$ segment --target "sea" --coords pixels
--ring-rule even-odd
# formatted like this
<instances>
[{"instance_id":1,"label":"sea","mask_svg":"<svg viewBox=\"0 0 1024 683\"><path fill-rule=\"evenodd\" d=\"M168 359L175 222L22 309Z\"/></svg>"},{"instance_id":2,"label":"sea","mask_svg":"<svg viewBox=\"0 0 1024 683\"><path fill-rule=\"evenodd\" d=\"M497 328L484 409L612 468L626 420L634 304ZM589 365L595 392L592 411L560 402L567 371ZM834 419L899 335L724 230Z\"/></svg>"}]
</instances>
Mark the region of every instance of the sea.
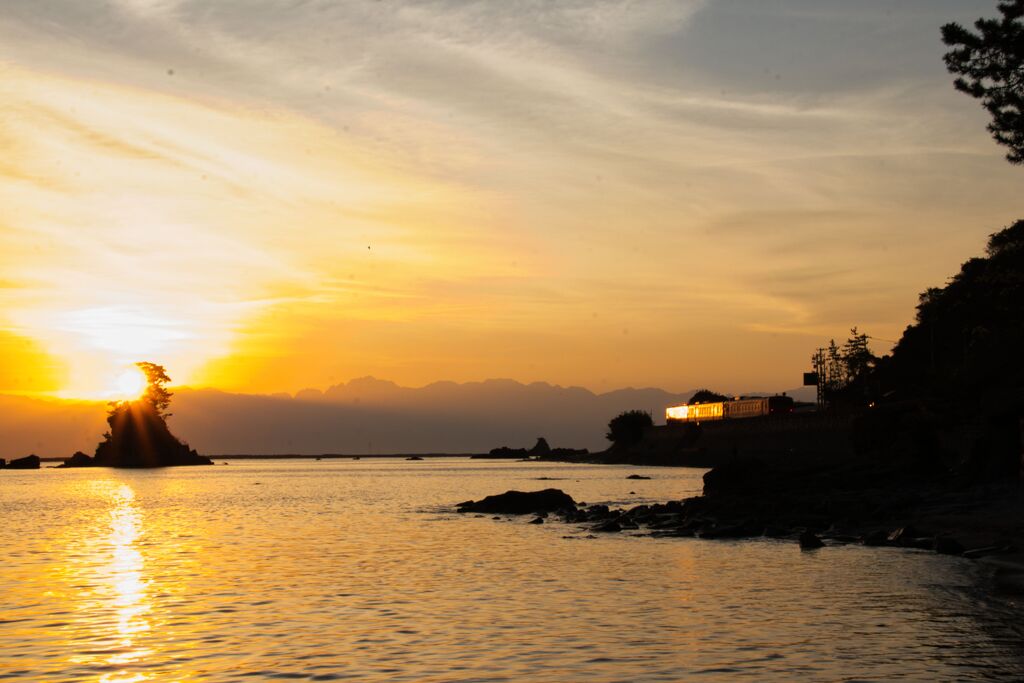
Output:
<instances>
[{"instance_id":1,"label":"sea","mask_svg":"<svg viewBox=\"0 0 1024 683\"><path fill-rule=\"evenodd\" d=\"M559 488L585 503L627 506L699 495L704 470L478 460L365 458L309 460L218 460L216 466L133 471L98 468L0 472L0 680L132 683L147 681L669 681L797 680L808 681L956 681L1024 679L1024 629L1019 600L996 593L985 565L922 551L840 546L802 552L794 542L764 539L722 541L644 536L640 533L594 534L580 525L453 513L455 503L513 489Z\"/></svg>"}]
</instances>

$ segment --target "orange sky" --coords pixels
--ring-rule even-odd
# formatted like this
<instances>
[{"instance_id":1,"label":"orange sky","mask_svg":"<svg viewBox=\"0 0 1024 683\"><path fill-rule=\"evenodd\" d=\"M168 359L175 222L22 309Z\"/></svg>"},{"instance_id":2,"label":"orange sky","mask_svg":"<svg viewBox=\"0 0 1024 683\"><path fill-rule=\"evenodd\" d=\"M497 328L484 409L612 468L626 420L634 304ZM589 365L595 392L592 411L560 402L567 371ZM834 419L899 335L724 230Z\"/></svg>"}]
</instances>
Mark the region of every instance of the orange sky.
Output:
<instances>
[{"instance_id":1,"label":"orange sky","mask_svg":"<svg viewBox=\"0 0 1024 683\"><path fill-rule=\"evenodd\" d=\"M114 390L123 367L139 359L163 363L176 382L250 392L294 391L372 374L408 385L502 377L608 389L641 384L681 390L705 384L726 391L785 389L796 385L814 347L855 325L881 339L895 339L911 319L918 291L943 282L991 233L1021 216L1019 177L985 133L985 112L954 89L942 66L938 25L993 13L989 2L821 3L688 2L440 3L205 3L176 0L120 0L84 12L71 0L43 3L12 0L0 24L0 391L96 398Z\"/></svg>"}]
</instances>

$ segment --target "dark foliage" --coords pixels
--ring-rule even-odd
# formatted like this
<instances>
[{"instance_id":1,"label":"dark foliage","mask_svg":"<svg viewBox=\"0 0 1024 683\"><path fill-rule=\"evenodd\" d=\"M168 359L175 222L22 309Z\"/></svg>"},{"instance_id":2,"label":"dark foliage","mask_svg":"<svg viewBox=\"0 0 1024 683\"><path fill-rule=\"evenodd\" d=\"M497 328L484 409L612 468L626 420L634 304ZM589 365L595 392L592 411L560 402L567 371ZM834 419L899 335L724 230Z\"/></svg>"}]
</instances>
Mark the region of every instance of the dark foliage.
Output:
<instances>
[{"instance_id":1,"label":"dark foliage","mask_svg":"<svg viewBox=\"0 0 1024 683\"><path fill-rule=\"evenodd\" d=\"M1024 0L1015 0L998 4L1002 19L978 19L975 23L976 33L956 23L947 24L941 28L943 42L952 49L944 55L947 70L958 76L954 83L957 89L979 100L993 118L988 128L997 142L1009 148L1006 158L1013 164L1024 164L1024 21Z\"/></svg>"},{"instance_id":2,"label":"dark foliage","mask_svg":"<svg viewBox=\"0 0 1024 683\"><path fill-rule=\"evenodd\" d=\"M869 403L873 384L872 372L879 360L870 350L868 341L870 337L855 327L850 331L850 337L840 346L832 339L822 355L821 363L816 366L823 375L823 388L825 401L831 409L845 410L863 407Z\"/></svg>"},{"instance_id":3,"label":"dark foliage","mask_svg":"<svg viewBox=\"0 0 1024 683\"><path fill-rule=\"evenodd\" d=\"M616 446L627 446L635 444L641 440L644 430L654 425L650 413L640 410L633 410L624 412L612 419L609 423L606 438Z\"/></svg>"},{"instance_id":4,"label":"dark foliage","mask_svg":"<svg viewBox=\"0 0 1024 683\"><path fill-rule=\"evenodd\" d=\"M1021 361L1021 350L1024 346L1024 219L989 237L986 257L969 259L945 286L928 289L921 294L915 323L907 328L890 356L881 360L876 374L884 391L896 391L902 395L964 401L1019 393L1024 385L1024 365Z\"/></svg>"},{"instance_id":5,"label":"dark foliage","mask_svg":"<svg viewBox=\"0 0 1024 683\"><path fill-rule=\"evenodd\" d=\"M721 402L730 400L730 397L705 388L702 388L695 392L688 402L691 404L696 403Z\"/></svg>"},{"instance_id":6,"label":"dark foliage","mask_svg":"<svg viewBox=\"0 0 1024 683\"><path fill-rule=\"evenodd\" d=\"M173 395L165 386L171 381L163 366L149 362L139 362L135 364L147 378L147 387L141 399L151 405L155 411L165 418L171 416L168 412L170 400Z\"/></svg>"}]
</instances>

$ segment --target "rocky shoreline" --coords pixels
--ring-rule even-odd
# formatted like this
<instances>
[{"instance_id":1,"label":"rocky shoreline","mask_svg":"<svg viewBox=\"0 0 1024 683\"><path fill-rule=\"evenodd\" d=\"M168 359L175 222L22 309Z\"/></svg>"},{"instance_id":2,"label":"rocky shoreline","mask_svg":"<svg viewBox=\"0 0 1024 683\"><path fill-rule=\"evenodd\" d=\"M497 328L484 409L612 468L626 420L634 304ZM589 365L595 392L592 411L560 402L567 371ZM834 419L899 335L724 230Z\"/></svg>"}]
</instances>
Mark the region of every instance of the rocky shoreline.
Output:
<instances>
[{"instance_id":1,"label":"rocky shoreline","mask_svg":"<svg viewBox=\"0 0 1024 683\"><path fill-rule=\"evenodd\" d=\"M853 544L916 549L992 562L999 585L1009 592L1024 595L1024 497L1016 484L966 485L936 473L926 474L915 462L829 464L816 467L772 464L754 460L738 461L705 473L703 496L623 509L578 503L559 489L531 492L509 492L457 505L457 512L500 515L533 515L530 524L557 522L575 525L594 535L624 532L655 537L684 537L718 540L765 538L790 540L807 550Z\"/></svg>"}]
</instances>

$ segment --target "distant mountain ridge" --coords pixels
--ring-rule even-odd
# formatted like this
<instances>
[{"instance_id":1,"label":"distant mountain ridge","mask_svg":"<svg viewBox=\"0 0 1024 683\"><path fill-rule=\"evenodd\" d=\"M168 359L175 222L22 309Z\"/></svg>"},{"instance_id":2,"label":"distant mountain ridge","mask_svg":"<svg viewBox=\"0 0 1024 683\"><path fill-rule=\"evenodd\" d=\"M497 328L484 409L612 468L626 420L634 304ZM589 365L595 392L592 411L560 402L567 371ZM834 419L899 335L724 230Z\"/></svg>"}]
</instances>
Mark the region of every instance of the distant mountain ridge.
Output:
<instances>
[{"instance_id":1,"label":"distant mountain ridge","mask_svg":"<svg viewBox=\"0 0 1024 683\"><path fill-rule=\"evenodd\" d=\"M440 381L416 389L371 377L361 377L323 390L305 389L295 394L255 395L182 387L176 389L169 423L174 433L204 454L347 453L483 452L497 446L529 447L542 435L553 445L598 450L607 446L604 436L609 419L625 410L647 410L660 422L665 406L687 401L695 390L675 394L658 388L626 388L598 394L582 387L564 387L541 382L526 384L505 378L463 383ZM104 431L105 402L69 402L0 395L0 457L15 457L32 452L44 457L64 457L79 449L90 453Z\"/></svg>"}]
</instances>

